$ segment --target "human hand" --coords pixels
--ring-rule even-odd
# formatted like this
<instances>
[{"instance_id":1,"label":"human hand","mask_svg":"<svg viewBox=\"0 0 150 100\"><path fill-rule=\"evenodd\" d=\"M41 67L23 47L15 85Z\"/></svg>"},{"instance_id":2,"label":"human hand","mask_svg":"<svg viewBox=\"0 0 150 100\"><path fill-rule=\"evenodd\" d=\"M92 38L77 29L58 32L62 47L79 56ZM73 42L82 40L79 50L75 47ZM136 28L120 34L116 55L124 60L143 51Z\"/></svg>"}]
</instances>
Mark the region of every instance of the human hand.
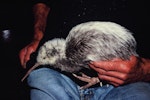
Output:
<instances>
[{"instance_id":1,"label":"human hand","mask_svg":"<svg viewBox=\"0 0 150 100\"><path fill-rule=\"evenodd\" d=\"M117 86L129 83L135 82L141 80L141 79L143 76L143 70L141 66L140 65L139 59L137 57L133 56L132 57L131 55L130 60L127 60L115 59L111 61L106 61L92 62L90 63L90 67L93 69L98 72L98 78L99 76L100 80L104 80L111 84L114 84L112 85Z\"/></svg>"},{"instance_id":2,"label":"human hand","mask_svg":"<svg viewBox=\"0 0 150 100\"><path fill-rule=\"evenodd\" d=\"M20 62L23 68L26 68L26 64L30 59L30 55L34 52L35 52L39 44L39 41L34 41L32 42L28 45L22 49L20 50L19 54Z\"/></svg>"}]
</instances>

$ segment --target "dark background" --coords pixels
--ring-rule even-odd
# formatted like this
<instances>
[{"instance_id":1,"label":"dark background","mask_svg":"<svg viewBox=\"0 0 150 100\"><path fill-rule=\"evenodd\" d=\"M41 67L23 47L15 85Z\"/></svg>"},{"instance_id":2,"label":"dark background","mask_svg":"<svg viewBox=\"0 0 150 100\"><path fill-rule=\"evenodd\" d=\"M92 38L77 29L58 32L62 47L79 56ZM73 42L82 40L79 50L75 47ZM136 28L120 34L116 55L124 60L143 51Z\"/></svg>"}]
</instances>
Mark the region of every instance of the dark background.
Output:
<instances>
[{"instance_id":1,"label":"dark background","mask_svg":"<svg viewBox=\"0 0 150 100\"><path fill-rule=\"evenodd\" d=\"M9 2L9 4L7 0L4 2L1 1L0 6L0 65L0 77L1 83L0 81L1 91L0 100L29 100L29 93L27 85L24 81L22 84L21 79L25 72L22 68L19 61L18 54L21 48L22 48L27 44L30 42L32 31L33 16L32 15L32 3L28 2L24 2L20 0L20 2ZM132 28L134 32L138 33L135 37L137 41L138 45L137 52L142 56L148 58L150 57L150 52L149 54L150 49L149 42L150 44L149 33L149 25L150 27L149 20L148 3L144 0L143 1L144 5L137 4L140 6L134 8L135 12L135 19L137 22L134 28ZM5 30L10 30L10 34L5 39L3 35L4 31ZM132 3L136 3L138 2L134 2Z\"/></svg>"},{"instance_id":2,"label":"dark background","mask_svg":"<svg viewBox=\"0 0 150 100\"><path fill-rule=\"evenodd\" d=\"M1 91L0 100L29 100L29 92L25 81L23 82L21 82L21 78L23 77L25 70L21 67L18 55L21 48L22 48L27 44L30 42L31 35L29 34L32 34L32 14L31 3L27 2L22 2L24 1L20 0L20 2L7 2L7 0L5 2L1 2L0 5L0 65L0 77L1 83L0 81ZM9 34L5 36L4 37L4 33L8 30L9 30Z\"/></svg>"}]
</instances>

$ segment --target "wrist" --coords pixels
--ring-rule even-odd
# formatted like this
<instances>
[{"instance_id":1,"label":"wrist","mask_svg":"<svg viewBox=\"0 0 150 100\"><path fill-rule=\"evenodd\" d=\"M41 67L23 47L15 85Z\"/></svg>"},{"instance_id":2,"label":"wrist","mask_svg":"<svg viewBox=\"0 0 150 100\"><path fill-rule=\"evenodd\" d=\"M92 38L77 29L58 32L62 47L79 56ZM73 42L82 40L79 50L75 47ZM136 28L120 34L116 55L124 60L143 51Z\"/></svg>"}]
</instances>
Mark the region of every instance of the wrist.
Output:
<instances>
[{"instance_id":1,"label":"wrist","mask_svg":"<svg viewBox=\"0 0 150 100\"><path fill-rule=\"evenodd\" d=\"M150 60L148 59L142 58L141 61L142 59L141 66L143 70L143 73L144 75L142 80L146 82L150 82Z\"/></svg>"}]
</instances>

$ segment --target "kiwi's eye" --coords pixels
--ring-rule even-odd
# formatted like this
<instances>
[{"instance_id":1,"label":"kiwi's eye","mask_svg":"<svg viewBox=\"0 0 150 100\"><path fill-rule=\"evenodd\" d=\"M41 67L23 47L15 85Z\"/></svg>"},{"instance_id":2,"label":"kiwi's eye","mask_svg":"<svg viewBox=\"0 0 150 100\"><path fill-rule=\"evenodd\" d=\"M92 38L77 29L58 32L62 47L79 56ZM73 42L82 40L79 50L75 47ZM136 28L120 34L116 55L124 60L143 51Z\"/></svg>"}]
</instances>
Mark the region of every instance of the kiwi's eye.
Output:
<instances>
[{"instance_id":1,"label":"kiwi's eye","mask_svg":"<svg viewBox=\"0 0 150 100\"><path fill-rule=\"evenodd\" d=\"M47 53L48 58L49 57L55 56L59 53L57 49L53 48L54 49L47 50L46 55Z\"/></svg>"},{"instance_id":2,"label":"kiwi's eye","mask_svg":"<svg viewBox=\"0 0 150 100\"><path fill-rule=\"evenodd\" d=\"M53 56L55 55L59 52L54 48L51 53L52 57Z\"/></svg>"},{"instance_id":3,"label":"kiwi's eye","mask_svg":"<svg viewBox=\"0 0 150 100\"><path fill-rule=\"evenodd\" d=\"M43 57L43 59L46 59L46 57Z\"/></svg>"}]
</instances>

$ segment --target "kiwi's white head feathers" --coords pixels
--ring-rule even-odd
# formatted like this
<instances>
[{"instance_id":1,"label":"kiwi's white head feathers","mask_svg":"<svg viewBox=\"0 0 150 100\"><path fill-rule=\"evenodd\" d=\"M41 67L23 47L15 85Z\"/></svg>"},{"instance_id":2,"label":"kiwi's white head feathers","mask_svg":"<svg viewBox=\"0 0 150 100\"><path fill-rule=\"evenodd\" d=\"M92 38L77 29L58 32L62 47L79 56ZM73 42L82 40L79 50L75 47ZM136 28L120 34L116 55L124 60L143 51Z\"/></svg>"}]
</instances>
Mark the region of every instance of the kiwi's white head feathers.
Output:
<instances>
[{"instance_id":1,"label":"kiwi's white head feathers","mask_svg":"<svg viewBox=\"0 0 150 100\"><path fill-rule=\"evenodd\" d=\"M55 38L53 39L48 41L43 44L40 48L38 52L37 61L39 63L42 65L48 64L51 65L55 64L58 59L61 59L65 57L65 46L66 48L65 43L66 43L65 39L61 38Z\"/></svg>"},{"instance_id":2,"label":"kiwi's white head feathers","mask_svg":"<svg viewBox=\"0 0 150 100\"><path fill-rule=\"evenodd\" d=\"M30 72L36 68L41 65L49 65L54 66L52 65L56 66L54 65L59 64L58 61L59 60L63 59L64 57L65 59L65 47L66 47L65 43L66 43L65 39L61 38L55 38L53 39L48 41L43 44L40 48L38 52L37 59L37 61L34 66L33 66L29 69L25 75L21 80L22 82L30 73Z\"/></svg>"}]
</instances>

